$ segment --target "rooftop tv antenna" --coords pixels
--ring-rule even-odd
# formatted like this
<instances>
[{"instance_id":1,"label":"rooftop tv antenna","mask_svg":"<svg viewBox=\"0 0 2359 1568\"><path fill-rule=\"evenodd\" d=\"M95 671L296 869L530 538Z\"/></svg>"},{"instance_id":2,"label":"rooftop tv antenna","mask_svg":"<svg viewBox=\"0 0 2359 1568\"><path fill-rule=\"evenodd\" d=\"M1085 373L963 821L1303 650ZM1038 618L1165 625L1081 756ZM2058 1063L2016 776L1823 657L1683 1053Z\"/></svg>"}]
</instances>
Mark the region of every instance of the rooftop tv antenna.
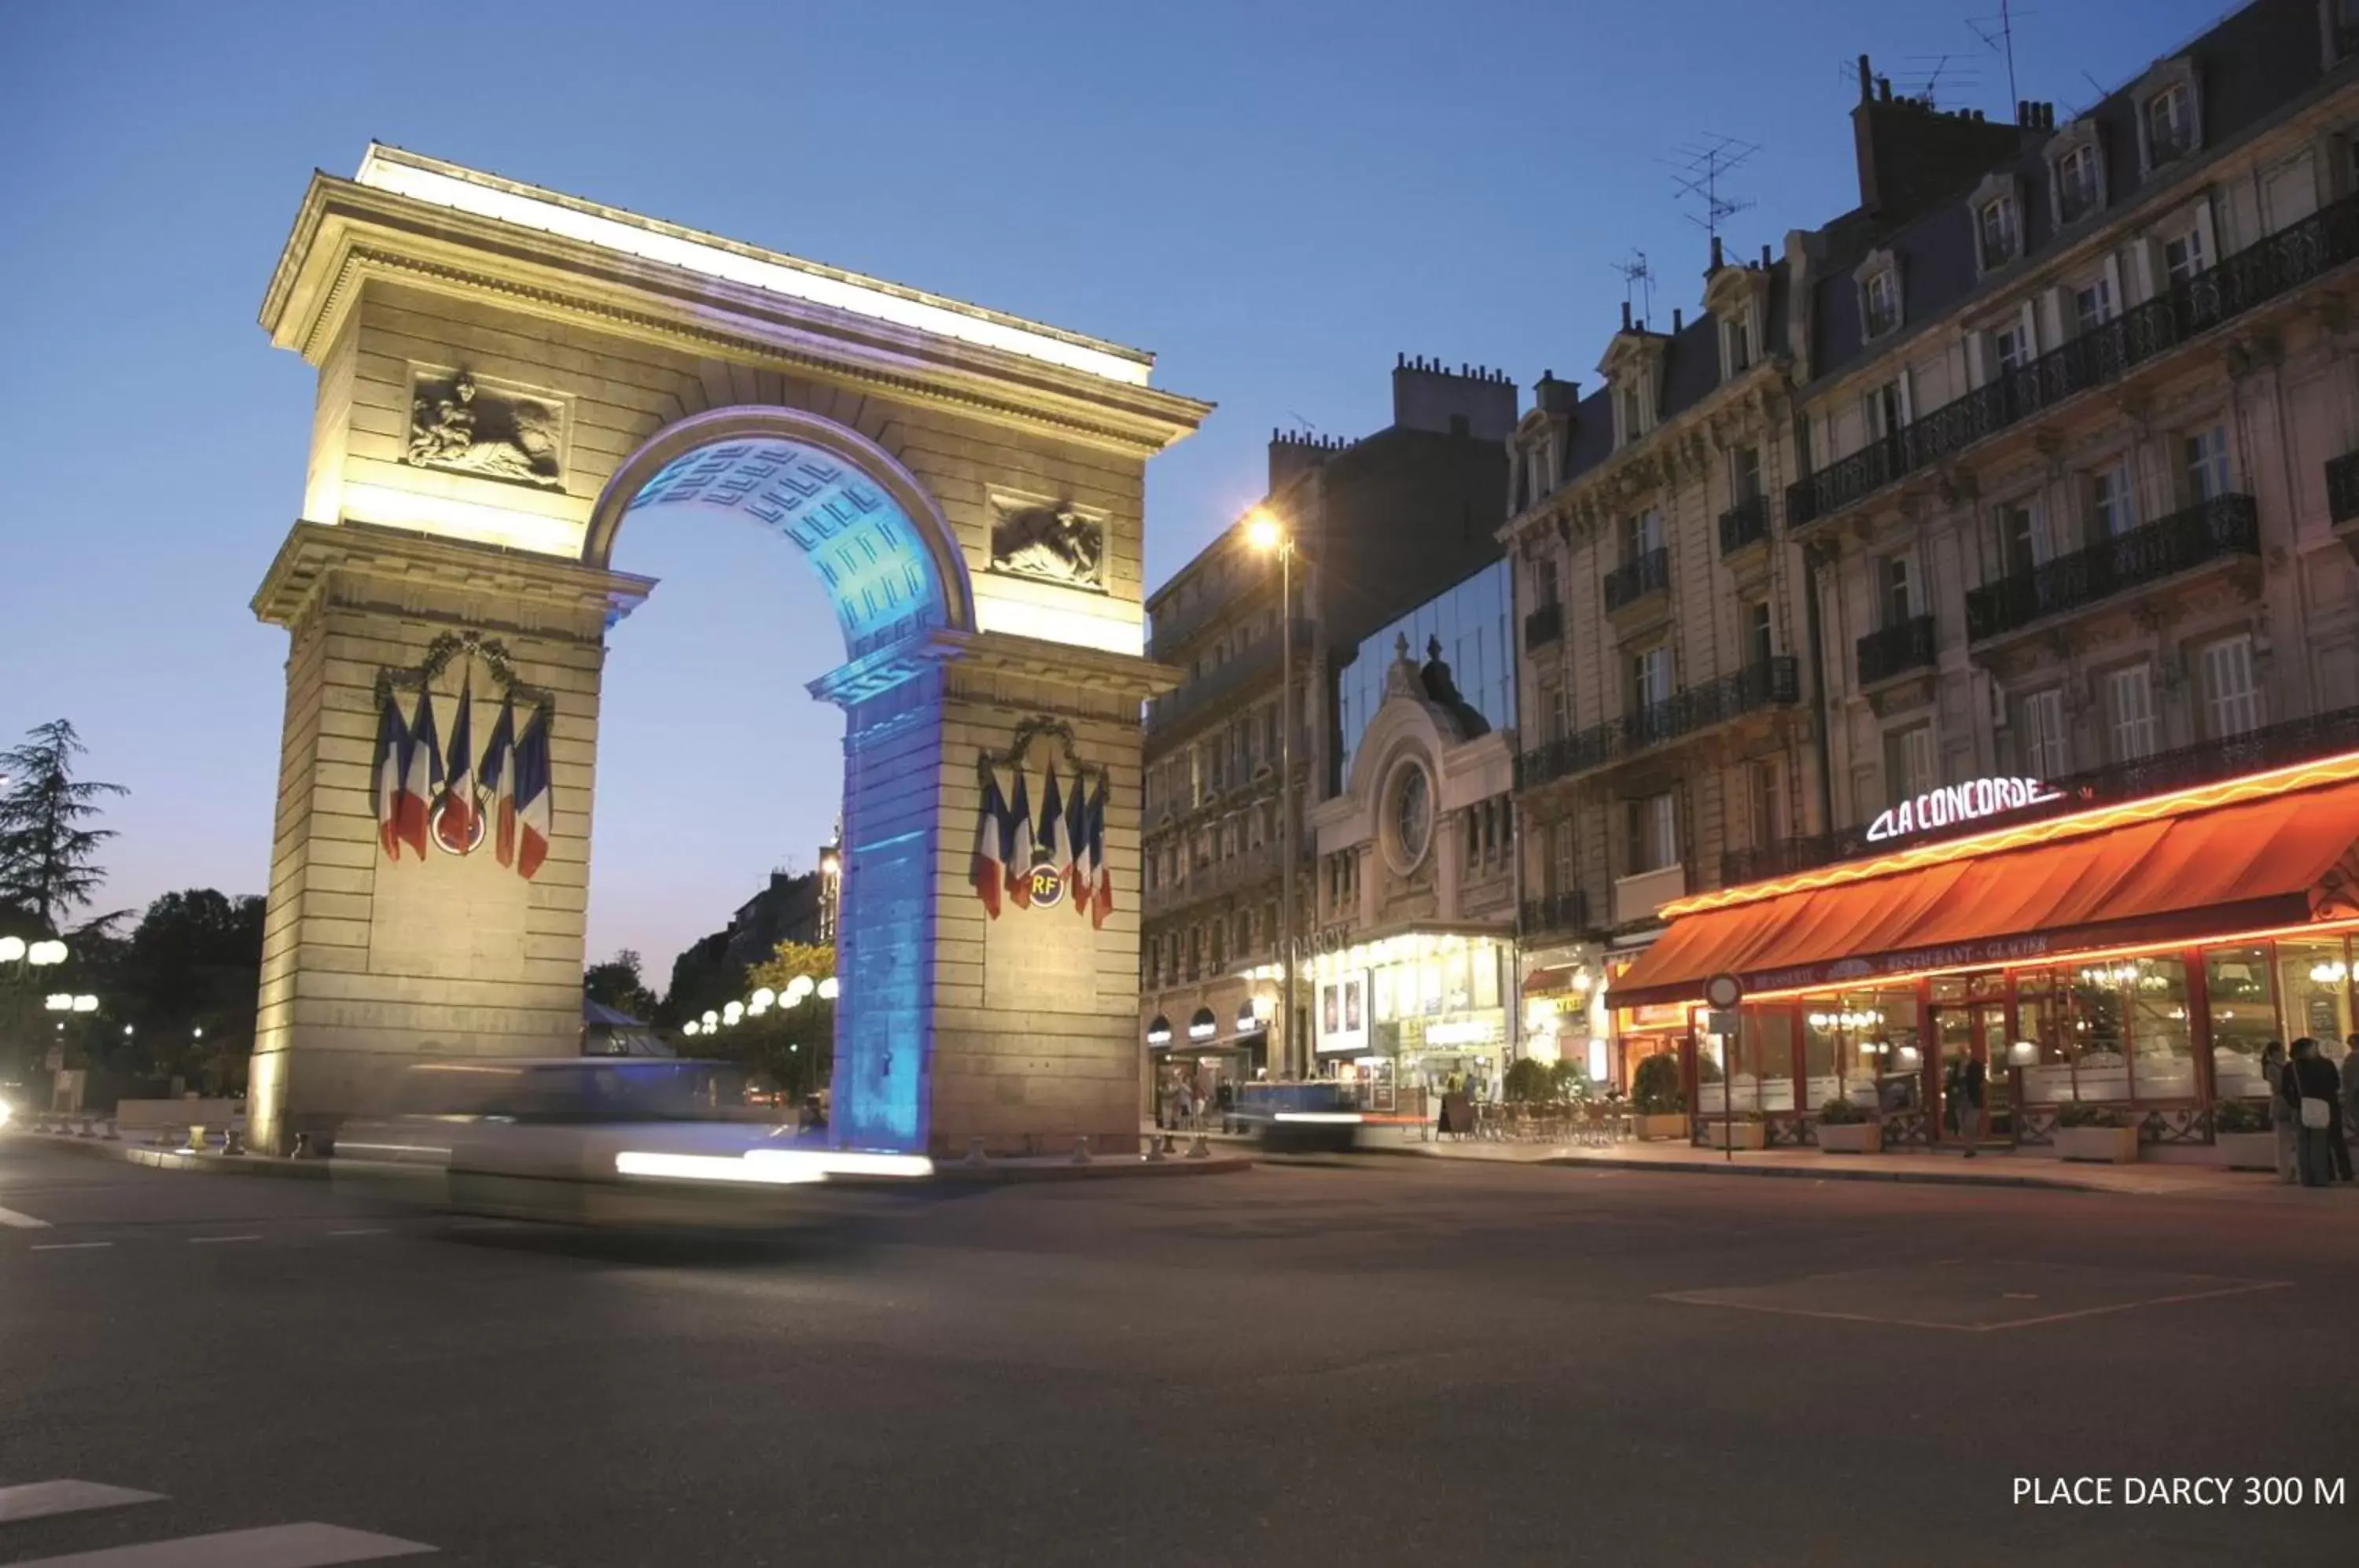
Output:
<instances>
[{"instance_id":1,"label":"rooftop tv antenna","mask_svg":"<svg viewBox=\"0 0 2359 1568\"><path fill-rule=\"evenodd\" d=\"M1724 195L1721 185L1727 175L1761 150L1760 146L1723 136L1708 136L1701 140L1675 147L1671 160L1677 197L1701 201L1703 212L1686 215L1717 240L1724 219L1755 204L1749 200Z\"/></svg>"},{"instance_id":2,"label":"rooftop tv antenna","mask_svg":"<svg viewBox=\"0 0 2359 1568\"><path fill-rule=\"evenodd\" d=\"M1633 249L1631 260L1613 264L1614 270L1623 277L1625 287L1625 311L1633 313L1642 322L1650 319L1652 271L1644 251Z\"/></svg>"},{"instance_id":3,"label":"rooftop tv antenna","mask_svg":"<svg viewBox=\"0 0 2359 1568\"><path fill-rule=\"evenodd\" d=\"M1995 16L1967 19L1969 27L1976 33L1985 46L2003 57L2006 66L2009 102L2018 103L2023 101L2017 88L2013 46L2011 0L1999 0L1999 9Z\"/></svg>"},{"instance_id":4,"label":"rooftop tv antenna","mask_svg":"<svg viewBox=\"0 0 2359 1568\"><path fill-rule=\"evenodd\" d=\"M1960 56L1952 53L1908 57L1917 63L1902 77L1908 94L1930 107L1939 107L1939 92L1945 85L1971 95L1973 89L1979 85L1976 74L1971 67L1959 66Z\"/></svg>"}]
</instances>

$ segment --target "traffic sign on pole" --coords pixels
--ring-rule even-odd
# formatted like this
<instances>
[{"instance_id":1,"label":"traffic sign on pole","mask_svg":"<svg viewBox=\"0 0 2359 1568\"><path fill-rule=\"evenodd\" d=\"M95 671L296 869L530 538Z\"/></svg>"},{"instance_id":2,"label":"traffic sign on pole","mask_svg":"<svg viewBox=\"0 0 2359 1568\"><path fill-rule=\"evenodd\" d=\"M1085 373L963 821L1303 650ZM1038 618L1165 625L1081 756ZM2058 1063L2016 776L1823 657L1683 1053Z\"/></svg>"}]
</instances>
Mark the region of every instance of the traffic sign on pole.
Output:
<instances>
[{"instance_id":1,"label":"traffic sign on pole","mask_svg":"<svg viewBox=\"0 0 2359 1568\"><path fill-rule=\"evenodd\" d=\"M1706 981L1704 989L1705 998L1715 1009L1734 1009L1742 999L1745 990L1742 981L1734 974L1723 972L1713 975Z\"/></svg>"}]
</instances>

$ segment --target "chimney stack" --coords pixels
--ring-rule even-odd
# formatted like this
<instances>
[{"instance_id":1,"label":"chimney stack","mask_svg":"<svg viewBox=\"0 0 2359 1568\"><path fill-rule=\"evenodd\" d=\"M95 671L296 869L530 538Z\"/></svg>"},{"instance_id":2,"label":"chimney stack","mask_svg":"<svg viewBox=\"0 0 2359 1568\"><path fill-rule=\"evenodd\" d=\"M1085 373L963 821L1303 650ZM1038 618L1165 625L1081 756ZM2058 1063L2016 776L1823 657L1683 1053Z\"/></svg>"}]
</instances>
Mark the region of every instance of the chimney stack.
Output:
<instances>
[{"instance_id":1,"label":"chimney stack","mask_svg":"<svg viewBox=\"0 0 2359 1568\"><path fill-rule=\"evenodd\" d=\"M1723 243L1721 237L1715 234L1711 237L1711 256L1710 269L1715 273L1724 265Z\"/></svg>"},{"instance_id":2,"label":"chimney stack","mask_svg":"<svg viewBox=\"0 0 2359 1568\"><path fill-rule=\"evenodd\" d=\"M1622 307L1622 331L1628 333L1632 329L1633 325L1630 301L1625 299Z\"/></svg>"}]
</instances>

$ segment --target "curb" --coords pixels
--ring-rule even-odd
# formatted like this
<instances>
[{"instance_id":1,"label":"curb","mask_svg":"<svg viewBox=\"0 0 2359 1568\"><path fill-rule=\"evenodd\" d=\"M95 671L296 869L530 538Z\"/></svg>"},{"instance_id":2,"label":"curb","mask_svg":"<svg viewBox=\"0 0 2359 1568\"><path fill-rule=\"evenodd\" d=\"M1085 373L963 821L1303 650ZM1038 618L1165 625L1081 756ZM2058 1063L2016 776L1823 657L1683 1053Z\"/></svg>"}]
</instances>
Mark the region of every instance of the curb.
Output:
<instances>
[{"instance_id":1,"label":"curb","mask_svg":"<svg viewBox=\"0 0 2359 1568\"><path fill-rule=\"evenodd\" d=\"M1862 1168L1847 1169L1729 1163L1707 1159L1659 1160L1573 1155L1546 1156L1526 1160L1464 1159L1411 1147L1364 1146L1353 1152L1423 1159L1477 1166L1542 1167L1555 1169L1597 1169L1674 1174L1738 1176L1810 1181L1886 1182L1970 1189L1987 1188L2052 1191L2121 1196L2147 1195L2132 1190L2063 1177L2030 1173L1966 1174L1933 1170Z\"/></svg>"},{"instance_id":2,"label":"curb","mask_svg":"<svg viewBox=\"0 0 2359 1568\"><path fill-rule=\"evenodd\" d=\"M973 1167L953 1163L937 1165L934 1182L984 1185L1075 1181L1202 1176L1234 1173L1251 1169L1255 1162L1250 1157L1225 1155L1194 1159L1176 1155L1153 1163L1139 1156L1102 1157L1086 1165L1061 1163L1034 1166L997 1165Z\"/></svg>"},{"instance_id":3,"label":"curb","mask_svg":"<svg viewBox=\"0 0 2359 1568\"><path fill-rule=\"evenodd\" d=\"M152 1147L82 1138L74 1135L32 1134L21 1135L39 1147L158 1170L191 1171L222 1175L249 1175L306 1180L330 1179L332 1160L299 1160L248 1155L197 1154Z\"/></svg>"}]
</instances>

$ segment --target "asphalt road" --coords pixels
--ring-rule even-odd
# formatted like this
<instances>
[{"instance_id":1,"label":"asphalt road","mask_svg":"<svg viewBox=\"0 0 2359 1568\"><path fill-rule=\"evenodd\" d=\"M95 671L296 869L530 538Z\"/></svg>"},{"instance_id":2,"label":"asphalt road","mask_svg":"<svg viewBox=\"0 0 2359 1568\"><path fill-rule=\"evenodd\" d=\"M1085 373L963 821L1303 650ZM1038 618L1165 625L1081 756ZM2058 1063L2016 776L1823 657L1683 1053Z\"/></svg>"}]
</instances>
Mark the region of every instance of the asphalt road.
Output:
<instances>
[{"instance_id":1,"label":"asphalt road","mask_svg":"<svg viewBox=\"0 0 2359 1568\"><path fill-rule=\"evenodd\" d=\"M0 1563L225 1531L315 1527L280 1563L344 1563L334 1542L386 1537L484 1568L560 1565L1240 1564L2311 1564L2350 1560L2359 1506L2359 1193L2323 1192L2306 1208L2068 1193L1526 1169L1380 1159L1199 1179L1007 1187L930 1196L861 1226L757 1247L632 1243L380 1214L316 1184L151 1171L1 1142L0 1357ZM161 1496L11 1522L11 1488L65 1479ZM2128 1482L2228 1477L2235 1502L2131 1505ZM2109 1478L2110 1505L2017 1503L2016 1482ZM2245 1505L2245 1477L2298 1477L2302 1502ZM146 1563L145 1568L266 1561L224 1552Z\"/></svg>"}]
</instances>

